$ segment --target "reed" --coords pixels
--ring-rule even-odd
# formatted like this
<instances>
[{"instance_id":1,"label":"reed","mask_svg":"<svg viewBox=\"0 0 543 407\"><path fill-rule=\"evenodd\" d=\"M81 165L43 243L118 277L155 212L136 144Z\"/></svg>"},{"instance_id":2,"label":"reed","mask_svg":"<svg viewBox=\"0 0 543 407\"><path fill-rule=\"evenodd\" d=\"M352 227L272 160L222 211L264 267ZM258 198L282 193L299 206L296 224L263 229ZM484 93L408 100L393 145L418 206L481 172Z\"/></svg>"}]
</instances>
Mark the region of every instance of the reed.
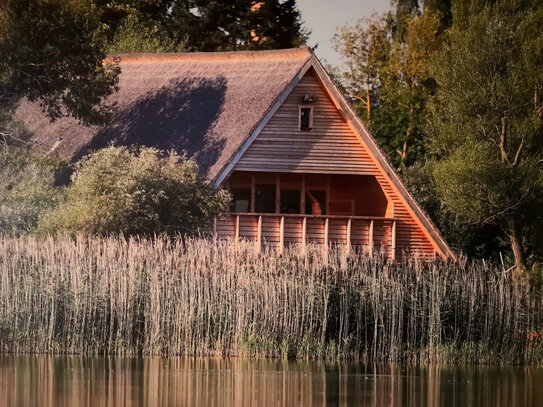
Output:
<instances>
[{"instance_id":1,"label":"reed","mask_svg":"<svg viewBox=\"0 0 543 407\"><path fill-rule=\"evenodd\" d=\"M136 238L79 237L0 238L0 351L10 352L139 355L211 355L319 359L342 359L456 363L541 363L543 350L529 335L543 327L541 300L523 280L485 262L419 262L410 259L391 264L382 256L369 257L359 253L347 254L342 247L331 247L326 255L317 247L287 249L281 254L271 251L258 252L251 243L214 242L206 239Z\"/></svg>"}]
</instances>

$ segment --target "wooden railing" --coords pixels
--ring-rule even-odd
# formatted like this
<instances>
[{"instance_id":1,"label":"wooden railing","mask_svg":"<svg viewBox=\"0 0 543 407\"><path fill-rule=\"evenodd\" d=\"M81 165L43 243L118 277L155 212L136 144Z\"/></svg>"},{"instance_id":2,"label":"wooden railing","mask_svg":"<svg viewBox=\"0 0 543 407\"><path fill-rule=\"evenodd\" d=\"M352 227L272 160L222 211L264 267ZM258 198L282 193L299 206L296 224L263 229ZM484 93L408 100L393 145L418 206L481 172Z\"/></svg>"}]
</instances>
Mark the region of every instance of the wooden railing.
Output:
<instances>
[{"instance_id":1,"label":"wooden railing","mask_svg":"<svg viewBox=\"0 0 543 407\"><path fill-rule=\"evenodd\" d=\"M282 214L260 213L235 213L214 221L213 233L219 238L232 238L236 240L243 239L255 241L257 245L267 244L282 250L286 244L297 243L304 245L311 242L323 244L325 248L334 243L345 244L348 251L354 246L364 246L370 254L377 250L385 250L391 259L396 257L396 238L397 218L359 216L325 215Z\"/></svg>"}]
</instances>

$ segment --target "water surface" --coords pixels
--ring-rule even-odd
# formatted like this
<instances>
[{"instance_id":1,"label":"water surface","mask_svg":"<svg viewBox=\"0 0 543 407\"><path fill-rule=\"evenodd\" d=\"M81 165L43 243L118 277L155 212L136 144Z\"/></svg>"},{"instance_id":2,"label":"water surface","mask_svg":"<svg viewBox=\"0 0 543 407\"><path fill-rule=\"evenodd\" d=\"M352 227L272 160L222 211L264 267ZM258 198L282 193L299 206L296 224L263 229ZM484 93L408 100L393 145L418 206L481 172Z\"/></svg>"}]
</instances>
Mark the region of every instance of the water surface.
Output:
<instances>
[{"instance_id":1,"label":"water surface","mask_svg":"<svg viewBox=\"0 0 543 407\"><path fill-rule=\"evenodd\" d=\"M28 356L0 355L0 406L43 406L47 407L116 406L130 407L137 406L355 406L445 406L490 406L495 407L508 406L543 406L543 369L528 367L492 367L440 366L421 367L386 364L376 365L344 364L332 364L313 362L285 362L237 359L230 360L179 358L124 358L64 356Z\"/></svg>"}]
</instances>

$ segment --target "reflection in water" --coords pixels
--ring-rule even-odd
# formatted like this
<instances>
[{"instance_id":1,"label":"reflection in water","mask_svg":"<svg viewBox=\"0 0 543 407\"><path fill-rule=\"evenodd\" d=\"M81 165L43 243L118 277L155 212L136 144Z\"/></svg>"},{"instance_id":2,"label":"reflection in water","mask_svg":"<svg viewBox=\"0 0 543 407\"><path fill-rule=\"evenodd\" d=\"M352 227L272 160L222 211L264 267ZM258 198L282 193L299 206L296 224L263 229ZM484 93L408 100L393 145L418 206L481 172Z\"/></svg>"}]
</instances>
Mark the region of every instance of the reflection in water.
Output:
<instances>
[{"instance_id":1,"label":"reflection in water","mask_svg":"<svg viewBox=\"0 0 543 407\"><path fill-rule=\"evenodd\" d=\"M329 364L313 362L282 362L235 359L231 360L178 358L135 358L26 356L0 355L0 406L128 406L373 406L377 407L386 406L543 406L543 368L462 367L440 366L423 367L394 365L367 365Z\"/></svg>"}]
</instances>

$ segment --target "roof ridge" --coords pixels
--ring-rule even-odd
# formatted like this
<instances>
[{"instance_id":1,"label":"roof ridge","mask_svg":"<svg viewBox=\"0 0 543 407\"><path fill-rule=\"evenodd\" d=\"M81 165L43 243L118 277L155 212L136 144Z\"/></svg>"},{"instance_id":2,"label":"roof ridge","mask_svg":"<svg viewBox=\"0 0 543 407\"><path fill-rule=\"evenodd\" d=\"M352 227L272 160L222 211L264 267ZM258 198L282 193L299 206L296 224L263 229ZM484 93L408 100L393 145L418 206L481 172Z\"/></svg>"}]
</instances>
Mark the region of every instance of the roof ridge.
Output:
<instances>
[{"instance_id":1,"label":"roof ridge","mask_svg":"<svg viewBox=\"0 0 543 407\"><path fill-rule=\"evenodd\" d=\"M285 59L304 56L308 58L314 54L310 47L294 48L273 50L251 51L190 52L184 53L140 53L112 54L107 56L106 60L117 58L122 62L148 62L171 61L184 61L188 60L195 61L200 60L204 61L211 60L240 60L263 59Z\"/></svg>"}]
</instances>

